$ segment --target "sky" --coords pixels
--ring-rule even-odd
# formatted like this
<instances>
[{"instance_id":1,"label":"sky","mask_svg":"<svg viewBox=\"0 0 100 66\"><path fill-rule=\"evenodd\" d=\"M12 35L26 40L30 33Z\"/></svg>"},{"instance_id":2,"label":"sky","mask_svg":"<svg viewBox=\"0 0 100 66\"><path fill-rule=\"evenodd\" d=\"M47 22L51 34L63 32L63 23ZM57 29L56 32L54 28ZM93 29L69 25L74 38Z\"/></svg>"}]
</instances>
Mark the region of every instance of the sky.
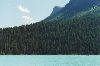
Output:
<instances>
[{"instance_id":1,"label":"sky","mask_svg":"<svg viewBox=\"0 0 100 66\"><path fill-rule=\"evenodd\" d=\"M49 16L52 11L54 7L55 6L59 6L63 7L70 1L68 0L0 0L0 28L5 27L10 27L23 25L27 24L34 23L38 22L44 19L48 16Z\"/></svg>"},{"instance_id":2,"label":"sky","mask_svg":"<svg viewBox=\"0 0 100 66\"><path fill-rule=\"evenodd\" d=\"M0 66L100 66L100 56L93 55L89 56L81 55L66 55L68 56L64 55L7 55L9 56L5 55L1 55L0 58Z\"/></svg>"}]
</instances>

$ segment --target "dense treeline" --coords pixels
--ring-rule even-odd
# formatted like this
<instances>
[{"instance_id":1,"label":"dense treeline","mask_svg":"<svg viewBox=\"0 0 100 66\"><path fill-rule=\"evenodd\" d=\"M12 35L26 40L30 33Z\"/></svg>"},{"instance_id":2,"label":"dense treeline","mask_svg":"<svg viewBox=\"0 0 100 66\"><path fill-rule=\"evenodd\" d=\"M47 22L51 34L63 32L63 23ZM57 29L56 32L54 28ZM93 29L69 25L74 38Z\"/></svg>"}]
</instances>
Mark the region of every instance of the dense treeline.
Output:
<instances>
[{"instance_id":1,"label":"dense treeline","mask_svg":"<svg viewBox=\"0 0 100 66\"><path fill-rule=\"evenodd\" d=\"M6 28L0 29L0 54L7 54L5 55L12 54L31 54L35 55L40 54L58 54L76 54L80 55L80 54L84 55L93 54L99 54L100 52L100 17L94 16L85 16L77 18L76 18L69 20L61 20L53 22L42 22L34 24L19 26L20 27Z\"/></svg>"}]
</instances>

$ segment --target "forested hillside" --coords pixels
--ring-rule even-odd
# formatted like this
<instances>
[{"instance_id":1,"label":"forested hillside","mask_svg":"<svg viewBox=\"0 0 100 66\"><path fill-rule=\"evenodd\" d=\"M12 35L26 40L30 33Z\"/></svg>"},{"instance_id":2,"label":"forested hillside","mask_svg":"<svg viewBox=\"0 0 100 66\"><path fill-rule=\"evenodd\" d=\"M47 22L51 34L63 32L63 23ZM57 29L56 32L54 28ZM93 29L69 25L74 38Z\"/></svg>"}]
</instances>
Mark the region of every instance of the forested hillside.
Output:
<instances>
[{"instance_id":1,"label":"forested hillside","mask_svg":"<svg viewBox=\"0 0 100 66\"><path fill-rule=\"evenodd\" d=\"M68 4L65 5L65 7L55 7L53 10L52 14L45 19L37 23L32 24L28 25L24 25L17 27L1 28L0 31L0 54L7 55L13 54L14 55L19 55L23 54L30 55L66 55L96 55L100 54L100 0L70 0Z\"/></svg>"},{"instance_id":2,"label":"forested hillside","mask_svg":"<svg viewBox=\"0 0 100 66\"><path fill-rule=\"evenodd\" d=\"M80 55L80 54L84 55L93 54L100 54L100 18L99 16L87 15L89 16L84 16L77 18L75 18L67 20L62 20L51 22L42 22L34 24L24 26L24 25L19 27L7 28L0 29L0 54L7 54L5 55L12 54L29 54L38 55L44 54L48 55L53 54L64 54L69 55L69 54L73 55L76 54Z\"/></svg>"}]
</instances>

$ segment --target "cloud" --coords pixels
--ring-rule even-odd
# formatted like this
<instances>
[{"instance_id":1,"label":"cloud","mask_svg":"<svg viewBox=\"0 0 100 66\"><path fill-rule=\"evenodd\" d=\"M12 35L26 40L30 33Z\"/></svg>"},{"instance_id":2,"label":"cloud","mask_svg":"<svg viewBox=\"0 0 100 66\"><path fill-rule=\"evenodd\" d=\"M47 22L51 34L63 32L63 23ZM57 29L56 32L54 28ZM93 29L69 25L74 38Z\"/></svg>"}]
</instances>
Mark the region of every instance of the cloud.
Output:
<instances>
[{"instance_id":1,"label":"cloud","mask_svg":"<svg viewBox=\"0 0 100 66\"><path fill-rule=\"evenodd\" d=\"M22 16L22 19L25 24L33 23L33 20L31 16L25 15L26 16Z\"/></svg>"},{"instance_id":2,"label":"cloud","mask_svg":"<svg viewBox=\"0 0 100 66\"><path fill-rule=\"evenodd\" d=\"M30 10L29 9L22 6L23 5L18 5L18 9L22 12L26 13L30 13Z\"/></svg>"},{"instance_id":3,"label":"cloud","mask_svg":"<svg viewBox=\"0 0 100 66\"><path fill-rule=\"evenodd\" d=\"M23 23L24 24L28 24L33 23L33 18L32 17L29 9L22 6L23 5L18 5L17 8L23 13L25 14L22 14L21 19Z\"/></svg>"}]
</instances>

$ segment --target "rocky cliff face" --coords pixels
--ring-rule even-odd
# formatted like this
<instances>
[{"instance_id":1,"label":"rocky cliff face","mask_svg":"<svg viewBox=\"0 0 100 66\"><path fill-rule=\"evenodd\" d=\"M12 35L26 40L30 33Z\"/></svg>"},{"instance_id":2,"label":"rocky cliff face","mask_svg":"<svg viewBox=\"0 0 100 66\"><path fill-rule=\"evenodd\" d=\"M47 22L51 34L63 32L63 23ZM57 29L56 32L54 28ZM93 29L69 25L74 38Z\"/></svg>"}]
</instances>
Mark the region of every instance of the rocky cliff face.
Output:
<instances>
[{"instance_id":1,"label":"rocky cliff face","mask_svg":"<svg viewBox=\"0 0 100 66\"><path fill-rule=\"evenodd\" d=\"M51 12L51 16L55 14L61 10L63 8L59 6L55 6L53 9L52 14Z\"/></svg>"},{"instance_id":2,"label":"rocky cliff face","mask_svg":"<svg viewBox=\"0 0 100 66\"><path fill-rule=\"evenodd\" d=\"M95 6L99 6L100 2L100 0L70 0L68 4L64 5L66 6L62 8L57 7L55 8L54 9L52 13L49 17L48 17L45 19L50 21L55 20L63 18L66 19L70 18L74 16L78 13L83 11L87 11L89 9L94 7ZM53 14L53 15L52 16L52 14Z\"/></svg>"},{"instance_id":3,"label":"rocky cliff face","mask_svg":"<svg viewBox=\"0 0 100 66\"><path fill-rule=\"evenodd\" d=\"M62 10L61 13L63 13L63 16L67 18L71 17L78 13L82 11L84 11L88 10L88 9L98 5L100 2L100 0L69 0L71 1L67 4L65 6Z\"/></svg>"},{"instance_id":4,"label":"rocky cliff face","mask_svg":"<svg viewBox=\"0 0 100 66\"><path fill-rule=\"evenodd\" d=\"M100 0L70 0L70 2L64 6L66 7L62 8L66 11L67 10L75 10L73 11L80 10L84 10L88 8L92 7L96 5L98 5L98 4L100 1Z\"/></svg>"}]
</instances>

